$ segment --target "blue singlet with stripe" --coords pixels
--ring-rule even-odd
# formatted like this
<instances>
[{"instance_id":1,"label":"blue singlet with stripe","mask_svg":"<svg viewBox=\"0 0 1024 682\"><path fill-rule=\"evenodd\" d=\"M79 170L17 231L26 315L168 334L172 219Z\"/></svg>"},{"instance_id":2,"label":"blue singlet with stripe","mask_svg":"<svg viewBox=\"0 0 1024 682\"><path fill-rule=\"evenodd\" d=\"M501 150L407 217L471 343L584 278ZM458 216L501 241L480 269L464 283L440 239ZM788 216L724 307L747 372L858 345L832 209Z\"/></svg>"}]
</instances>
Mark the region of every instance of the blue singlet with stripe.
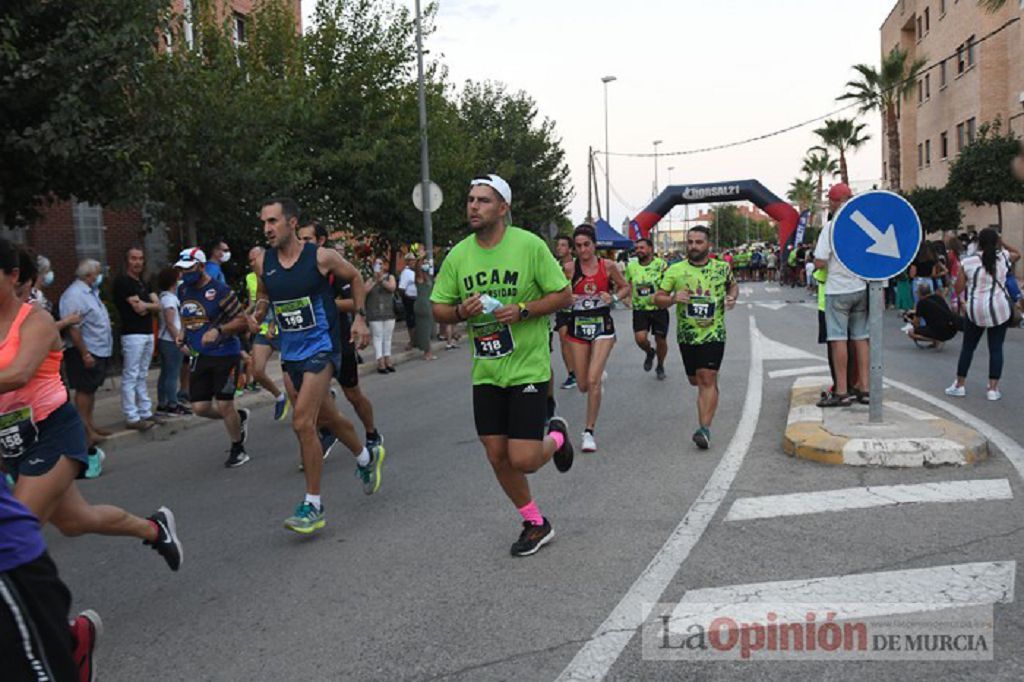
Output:
<instances>
[{"instance_id":1,"label":"blue singlet with stripe","mask_svg":"<svg viewBox=\"0 0 1024 682\"><path fill-rule=\"evenodd\" d=\"M338 334L338 313L334 301L333 290L327 277L319 271L317 263L317 245L308 243L303 246L299 259L289 268L284 268L279 261L277 250L272 248L265 250L263 279L279 328L282 360L291 362L306 360L319 352L339 353Z\"/></svg>"}]
</instances>

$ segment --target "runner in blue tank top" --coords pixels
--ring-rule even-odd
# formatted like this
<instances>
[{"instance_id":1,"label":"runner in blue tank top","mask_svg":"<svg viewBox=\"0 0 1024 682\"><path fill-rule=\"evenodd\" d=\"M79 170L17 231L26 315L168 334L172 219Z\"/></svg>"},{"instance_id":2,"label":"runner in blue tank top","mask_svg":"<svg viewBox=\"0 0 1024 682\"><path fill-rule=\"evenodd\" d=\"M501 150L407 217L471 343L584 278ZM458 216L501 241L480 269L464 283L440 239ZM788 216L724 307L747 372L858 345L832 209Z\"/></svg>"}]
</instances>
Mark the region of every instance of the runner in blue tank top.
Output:
<instances>
[{"instance_id":1,"label":"runner in blue tank top","mask_svg":"<svg viewBox=\"0 0 1024 682\"><path fill-rule=\"evenodd\" d=\"M363 280L358 270L333 250L302 243L297 237L299 209L294 200L282 197L269 199L263 203L260 216L270 248L254 264L259 279L255 313L249 320L250 330L256 330L272 305L278 323L282 363L292 386L293 426L298 438L306 482L306 495L294 514L283 522L287 529L304 534L314 533L325 525L324 509L320 497L321 472L324 455L317 429L318 424L326 427L353 452L365 493L372 494L379 489L384 452L382 447L365 448L352 423L340 414L328 394L331 378L340 367L341 355L337 331L338 319L329 274L351 281L357 312L351 331L352 341L360 348L367 347L369 332L365 319Z\"/></svg>"}]
</instances>

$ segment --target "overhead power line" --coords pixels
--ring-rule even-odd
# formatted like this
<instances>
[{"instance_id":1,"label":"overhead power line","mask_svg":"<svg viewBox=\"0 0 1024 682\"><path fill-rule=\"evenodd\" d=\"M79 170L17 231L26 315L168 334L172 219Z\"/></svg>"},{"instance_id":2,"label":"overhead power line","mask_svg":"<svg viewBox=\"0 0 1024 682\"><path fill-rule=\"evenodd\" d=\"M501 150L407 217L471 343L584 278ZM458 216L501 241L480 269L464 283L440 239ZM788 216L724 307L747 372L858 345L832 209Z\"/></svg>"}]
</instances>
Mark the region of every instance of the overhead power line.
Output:
<instances>
[{"instance_id":1,"label":"overhead power line","mask_svg":"<svg viewBox=\"0 0 1024 682\"><path fill-rule=\"evenodd\" d=\"M781 135L820 121L848 110L860 106L860 102L852 102L847 105L827 113L774 131L737 141L711 146L686 150L654 153L648 152L629 153L625 152L606 152L602 150L594 150L595 154L600 153L620 157L645 158L692 155L742 146ZM1015 17L974 42L973 46L977 46L992 38L1016 22L1020 21L1020 17ZM930 71L939 67L942 62L956 57L958 53L954 52L941 60L925 66L915 78L919 78ZM914 79L907 78L892 89L898 88Z\"/></svg>"}]
</instances>

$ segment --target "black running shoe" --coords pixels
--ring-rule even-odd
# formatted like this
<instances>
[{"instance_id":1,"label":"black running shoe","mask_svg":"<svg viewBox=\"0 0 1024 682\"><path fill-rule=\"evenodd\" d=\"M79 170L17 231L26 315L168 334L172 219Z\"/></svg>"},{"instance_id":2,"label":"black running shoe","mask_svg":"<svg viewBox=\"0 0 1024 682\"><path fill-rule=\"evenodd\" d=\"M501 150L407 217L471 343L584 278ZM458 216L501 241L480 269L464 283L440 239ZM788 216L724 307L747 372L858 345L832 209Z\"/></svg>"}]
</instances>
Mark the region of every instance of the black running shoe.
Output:
<instances>
[{"instance_id":1,"label":"black running shoe","mask_svg":"<svg viewBox=\"0 0 1024 682\"><path fill-rule=\"evenodd\" d=\"M711 437L710 430L706 427L701 427L693 433L692 439L699 449L706 450L710 447L710 441Z\"/></svg>"},{"instance_id":2,"label":"black running shoe","mask_svg":"<svg viewBox=\"0 0 1024 682\"><path fill-rule=\"evenodd\" d=\"M658 381L663 380L667 377L663 366L656 367L656 374Z\"/></svg>"},{"instance_id":3,"label":"black running shoe","mask_svg":"<svg viewBox=\"0 0 1024 682\"><path fill-rule=\"evenodd\" d=\"M562 434L564 440L562 447L554 452L553 459L556 467L559 472L567 472L572 466L574 458L574 451L568 433L566 421L560 417L556 416L552 417L548 425L548 433L556 431Z\"/></svg>"},{"instance_id":4,"label":"black running shoe","mask_svg":"<svg viewBox=\"0 0 1024 682\"><path fill-rule=\"evenodd\" d=\"M244 445L247 440L248 432L248 423L250 416L250 410L247 408L239 408L238 410L240 421L240 443Z\"/></svg>"},{"instance_id":5,"label":"black running shoe","mask_svg":"<svg viewBox=\"0 0 1024 682\"><path fill-rule=\"evenodd\" d=\"M247 463L250 459L242 443L234 443L229 452L229 456L225 462L225 468L235 468Z\"/></svg>"},{"instance_id":6,"label":"black running shoe","mask_svg":"<svg viewBox=\"0 0 1024 682\"><path fill-rule=\"evenodd\" d=\"M516 556L525 557L536 553L541 547L549 542L554 536L554 532L550 523L545 517L544 522L542 526L537 526L525 521L523 523L523 530L519 538L511 547L511 555Z\"/></svg>"},{"instance_id":7,"label":"black running shoe","mask_svg":"<svg viewBox=\"0 0 1024 682\"><path fill-rule=\"evenodd\" d=\"M644 371L648 372L652 369L655 357L656 357L656 351L652 349L646 352L646 357L643 366Z\"/></svg>"},{"instance_id":8,"label":"black running shoe","mask_svg":"<svg viewBox=\"0 0 1024 682\"><path fill-rule=\"evenodd\" d=\"M378 429L373 437L367 436L366 439L366 445L367 449L377 446L383 445L384 440L382 435Z\"/></svg>"},{"instance_id":9,"label":"black running shoe","mask_svg":"<svg viewBox=\"0 0 1024 682\"><path fill-rule=\"evenodd\" d=\"M149 545L163 557L172 571L178 571L183 561L183 547L177 536L174 516L171 510L165 506L160 508L152 515L148 519L156 525L158 530L158 536L154 542L144 541L144 544Z\"/></svg>"}]
</instances>

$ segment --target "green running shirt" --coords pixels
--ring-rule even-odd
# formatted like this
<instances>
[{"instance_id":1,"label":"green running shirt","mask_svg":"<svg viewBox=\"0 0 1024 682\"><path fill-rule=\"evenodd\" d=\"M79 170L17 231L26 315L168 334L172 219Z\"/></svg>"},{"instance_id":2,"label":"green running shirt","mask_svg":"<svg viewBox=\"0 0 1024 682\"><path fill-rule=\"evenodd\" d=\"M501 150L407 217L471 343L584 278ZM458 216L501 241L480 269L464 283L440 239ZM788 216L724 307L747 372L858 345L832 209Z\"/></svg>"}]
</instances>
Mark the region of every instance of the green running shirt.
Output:
<instances>
[{"instance_id":1,"label":"green running shirt","mask_svg":"<svg viewBox=\"0 0 1024 682\"><path fill-rule=\"evenodd\" d=\"M444 261L431 294L431 302L456 305L474 294L488 294L505 305L530 302L567 288L569 283L561 267L544 242L537 235L509 225L501 242L492 248L485 248L479 245L474 234L467 236L454 247ZM497 323L493 315L484 313L468 320L467 325L474 355L472 381L474 385L492 385L503 387L533 383L546 383L550 378L549 328L547 316L539 316L507 325Z\"/></svg>"},{"instance_id":2,"label":"green running shirt","mask_svg":"<svg viewBox=\"0 0 1024 682\"><path fill-rule=\"evenodd\" d=\"M677 305L677 339L679 344L698 345L713 342L722 342L726 341L725 310L725 297L733 281L731 266L722 260L711 259L703 266L695 266L685 260L668 267L658 288L673 295L678 291L685 289L690 291L690 303Z\"/></svg>"},{"instance_id":3,"label":"green running shirt","mask_svg":"<svg viewBox=\"0 0 1024 682\"><path fill-rule=\"evenodd\" d=\"M633 259L628 262L625 272L625 278L632 286L632 305L634 310L641 311L648 311L658 309L654 303L653 298L658 288L667 265L661 258L653 257L646 266L640 264L638 260Z\"/></svg>"}]
</instances>

